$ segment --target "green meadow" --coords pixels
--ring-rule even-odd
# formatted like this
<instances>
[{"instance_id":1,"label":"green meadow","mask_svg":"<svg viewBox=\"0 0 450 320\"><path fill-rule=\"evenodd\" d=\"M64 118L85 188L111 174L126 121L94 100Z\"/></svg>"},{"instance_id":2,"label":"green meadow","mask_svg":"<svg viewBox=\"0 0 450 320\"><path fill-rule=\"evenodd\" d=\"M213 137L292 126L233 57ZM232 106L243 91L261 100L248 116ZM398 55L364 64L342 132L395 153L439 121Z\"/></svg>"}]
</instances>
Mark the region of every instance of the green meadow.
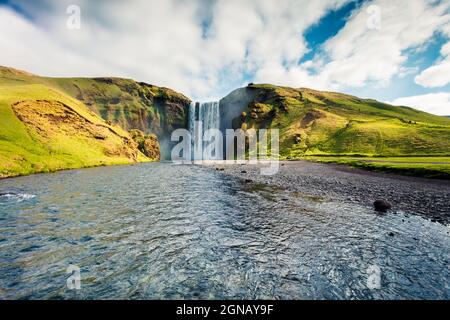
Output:
<instances>
[{"instance_id":1,"label":"green meadow","mask_svg":"<svg viewBox=\"0 0 450 320\"><path fill-rule=\"evenodd\" d=\"M356 156L352 157L346 156L307 156L304 159L316 162L327 163L333 163L347 165L357 168L373 171L392 173L420 177L442 179L450 179L450 157L366 157Z\"/></svg>"}]
</instances>

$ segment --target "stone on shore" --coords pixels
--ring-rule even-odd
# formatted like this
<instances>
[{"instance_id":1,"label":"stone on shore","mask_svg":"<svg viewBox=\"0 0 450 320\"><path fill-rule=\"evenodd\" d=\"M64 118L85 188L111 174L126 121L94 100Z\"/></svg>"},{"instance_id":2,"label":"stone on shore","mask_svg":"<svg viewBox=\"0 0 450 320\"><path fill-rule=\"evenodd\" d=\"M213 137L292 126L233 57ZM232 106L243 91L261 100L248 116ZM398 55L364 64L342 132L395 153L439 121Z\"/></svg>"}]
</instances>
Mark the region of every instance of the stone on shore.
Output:
<instances>
[{"instance_id":1,"label":"stone on shore","mask_svg":"<svg viewBox=\"0 0 450 320\"><path fill-rule=\"evenodd\" d=\"M378 199L373 203L375 211L380 212L386 212L392 208L392 205L388 202L387 201L382 199Z\"/></svg>"}]
</instances>

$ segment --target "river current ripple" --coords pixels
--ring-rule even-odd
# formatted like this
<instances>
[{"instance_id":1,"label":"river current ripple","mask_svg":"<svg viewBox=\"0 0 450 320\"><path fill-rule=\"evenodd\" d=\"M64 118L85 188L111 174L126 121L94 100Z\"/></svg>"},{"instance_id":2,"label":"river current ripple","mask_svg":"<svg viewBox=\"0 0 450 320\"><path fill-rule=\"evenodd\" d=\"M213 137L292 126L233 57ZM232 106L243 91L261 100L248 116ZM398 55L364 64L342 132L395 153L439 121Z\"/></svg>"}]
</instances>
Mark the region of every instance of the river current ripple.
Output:
<instances>
[{"instance_id":1,"label":"river current ripple","mask_svg":"<svg viewBox=\"0 0 450 320\"><path fill-rule=\"evenodd\" d=\"M153 163L133 166L105 167L15 178L0 181L0 298L5 299L325 299L450 299L450 242L449 227L417 217L398 214L377 215L367 207L328 201L269 187L243 183L224 176L221 172L198 166L178 166L166 163ZM81 272L81 290L69 290L66 285L68 265L77 265ZM370 280L374 268L380 271L380 287L372 288Z\"/></svg>"}]
</instances>

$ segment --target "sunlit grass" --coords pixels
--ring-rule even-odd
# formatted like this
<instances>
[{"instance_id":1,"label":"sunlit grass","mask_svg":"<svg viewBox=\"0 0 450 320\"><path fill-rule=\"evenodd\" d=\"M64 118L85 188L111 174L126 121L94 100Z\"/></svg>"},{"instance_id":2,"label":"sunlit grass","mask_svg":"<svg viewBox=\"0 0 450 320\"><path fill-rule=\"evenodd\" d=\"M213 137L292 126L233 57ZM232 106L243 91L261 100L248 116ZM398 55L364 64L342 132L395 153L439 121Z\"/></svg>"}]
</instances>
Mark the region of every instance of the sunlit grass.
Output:
<instances>
[{"instance_id":1,"label":"sunlit grass","mask_svg":"<svg viewBox=\"0 0 450 320\"><path fill-rule=\"evenodd\" d=\"M53 89L38 84L28 85L16 85L0 86L0 177L5 177L35 173L94 166L132 163L133 161L119 152L115 155L107 154L106 150L114 150L122 145L124 137L129 137L127 132L116 126L110 126L88 109L80 102ZM73 131L72 124L56 124L36 114L29 114L29 121L37 120L34 127L19 120L12 107L15 102L26 101L31 106L35 106L41 100L49 101L50 106L53 101L63 103L78 116L80 132ZM100 140L87 137L82 131L86 124L92 124L97 128L105 130L107 139ZM50 115L55 112L54 117L58 116L58 108L46 108L41 103L37 109ZM145 157L139 155L138 160L146 161ZM67 129L60 132L61 126ZM28 110L23 110L25 116Z\"/></svg>"},{"instance_id":2,"label":"sunlit grass","mask_svg":"<svg viewBox=\"0 0 450 320\"><path fill-rule=\"evenodd\" d=\"M450 179L450 156L446 157L438 157L434 156L424 157L370 157L330 156L310 156L303 158L312 161L326 163L346 164L353 167L376 171L396 173L406 175L419 176L433 178Z\"/></svg>"}]
</instances>

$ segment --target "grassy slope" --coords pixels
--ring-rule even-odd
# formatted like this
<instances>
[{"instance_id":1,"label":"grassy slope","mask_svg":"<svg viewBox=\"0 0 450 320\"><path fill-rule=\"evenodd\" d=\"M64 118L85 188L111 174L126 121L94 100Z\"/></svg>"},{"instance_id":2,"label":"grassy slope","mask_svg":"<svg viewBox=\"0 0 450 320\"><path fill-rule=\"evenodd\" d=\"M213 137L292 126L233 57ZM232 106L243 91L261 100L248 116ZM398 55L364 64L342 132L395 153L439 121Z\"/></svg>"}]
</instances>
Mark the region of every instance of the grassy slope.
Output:
<instances>
[{"instance_id":1,"label":"grassy slope","mask_svg":"<svg viewBox=\"0 0 450 320\"><path fill-rule=\"evenodd\" d=\"M51 78L35 76L24 72L0 66L0 84L18 85L23 84L42 84L62 92L80 101L105 120L117 124L127 130L138 129L146 133L155 133L162 139L166 138L167 132L171 132L175 129L186 126L188 107L191 101L186 97L170 89L137 82L129 79L113 78Z\"/></svg>"},{"instance_id":2,"label":"grassy slope","mask_svg":"<svg viewBox=\"0 0 450 320\"><path fill-rule=\"evenodd\" d=\"M132 142L127 132L116 126L111 126L106 123L77 100L46 86L37 84L30 85L11 81L0 81L0 177L4 177L73 168L103 165L132 163L136 161L144 161L149 160L138 152L136 147Z\"/></svg>"},{"instance_id":3,"label":"grassy slope","mask_svg":"<svg viewBox=\"0 0 450 320\"><path fill-rule=\"evenodd\" d=\"M246 127L251 128L280 128L280 156L286 159L297 159L305 157L326 157L324 161L346 162L356 166L379 169L407 169L422 168L426 171L435 170L439 172L447 172L450 166L446 164L432 164L423 157L435 157L450 156L450 119L433 115L410 108L393 106L372 100L367 100L343 94L317 91L303 88L297 89L267 85L251 85L247 88L256 92L255 102L249 105L246 118ZM342 157L419 157L430 164L398 164L345 161Z\"/></svg>"},{"instance_id":4,"label":"grassy slope","mask_svg":"<svg viewBox=\"0 0 450 320\"><path fill-rule=\"evenodd\" d=\"M371 156L450 155L450 119L429 114L410 108L392 106L371 100L366 100L342 94L315 91L310 89L296 89L266 85L252 85L250 89L259 91L254 105L249 106L246 122L248 127L267 127L281 129L281 155L293 158L306 155L358 155Z\"/></svg>"},{"instance_id":5,"label":"grassy slope","mask_svg":"<svg viewBox=\"0 0 450 320\"><path fill-rule=\"evenodd\" d=\"M450 157L391 157L381 158L361 157L331 156L327 157L321 156L313 156L311 157L306 157L306 159L316 162L329 163L333 163L349 165L354 167L368 170L395 173L405 175L444 179L450 180Z\"/></svg>"}]
</instances>

